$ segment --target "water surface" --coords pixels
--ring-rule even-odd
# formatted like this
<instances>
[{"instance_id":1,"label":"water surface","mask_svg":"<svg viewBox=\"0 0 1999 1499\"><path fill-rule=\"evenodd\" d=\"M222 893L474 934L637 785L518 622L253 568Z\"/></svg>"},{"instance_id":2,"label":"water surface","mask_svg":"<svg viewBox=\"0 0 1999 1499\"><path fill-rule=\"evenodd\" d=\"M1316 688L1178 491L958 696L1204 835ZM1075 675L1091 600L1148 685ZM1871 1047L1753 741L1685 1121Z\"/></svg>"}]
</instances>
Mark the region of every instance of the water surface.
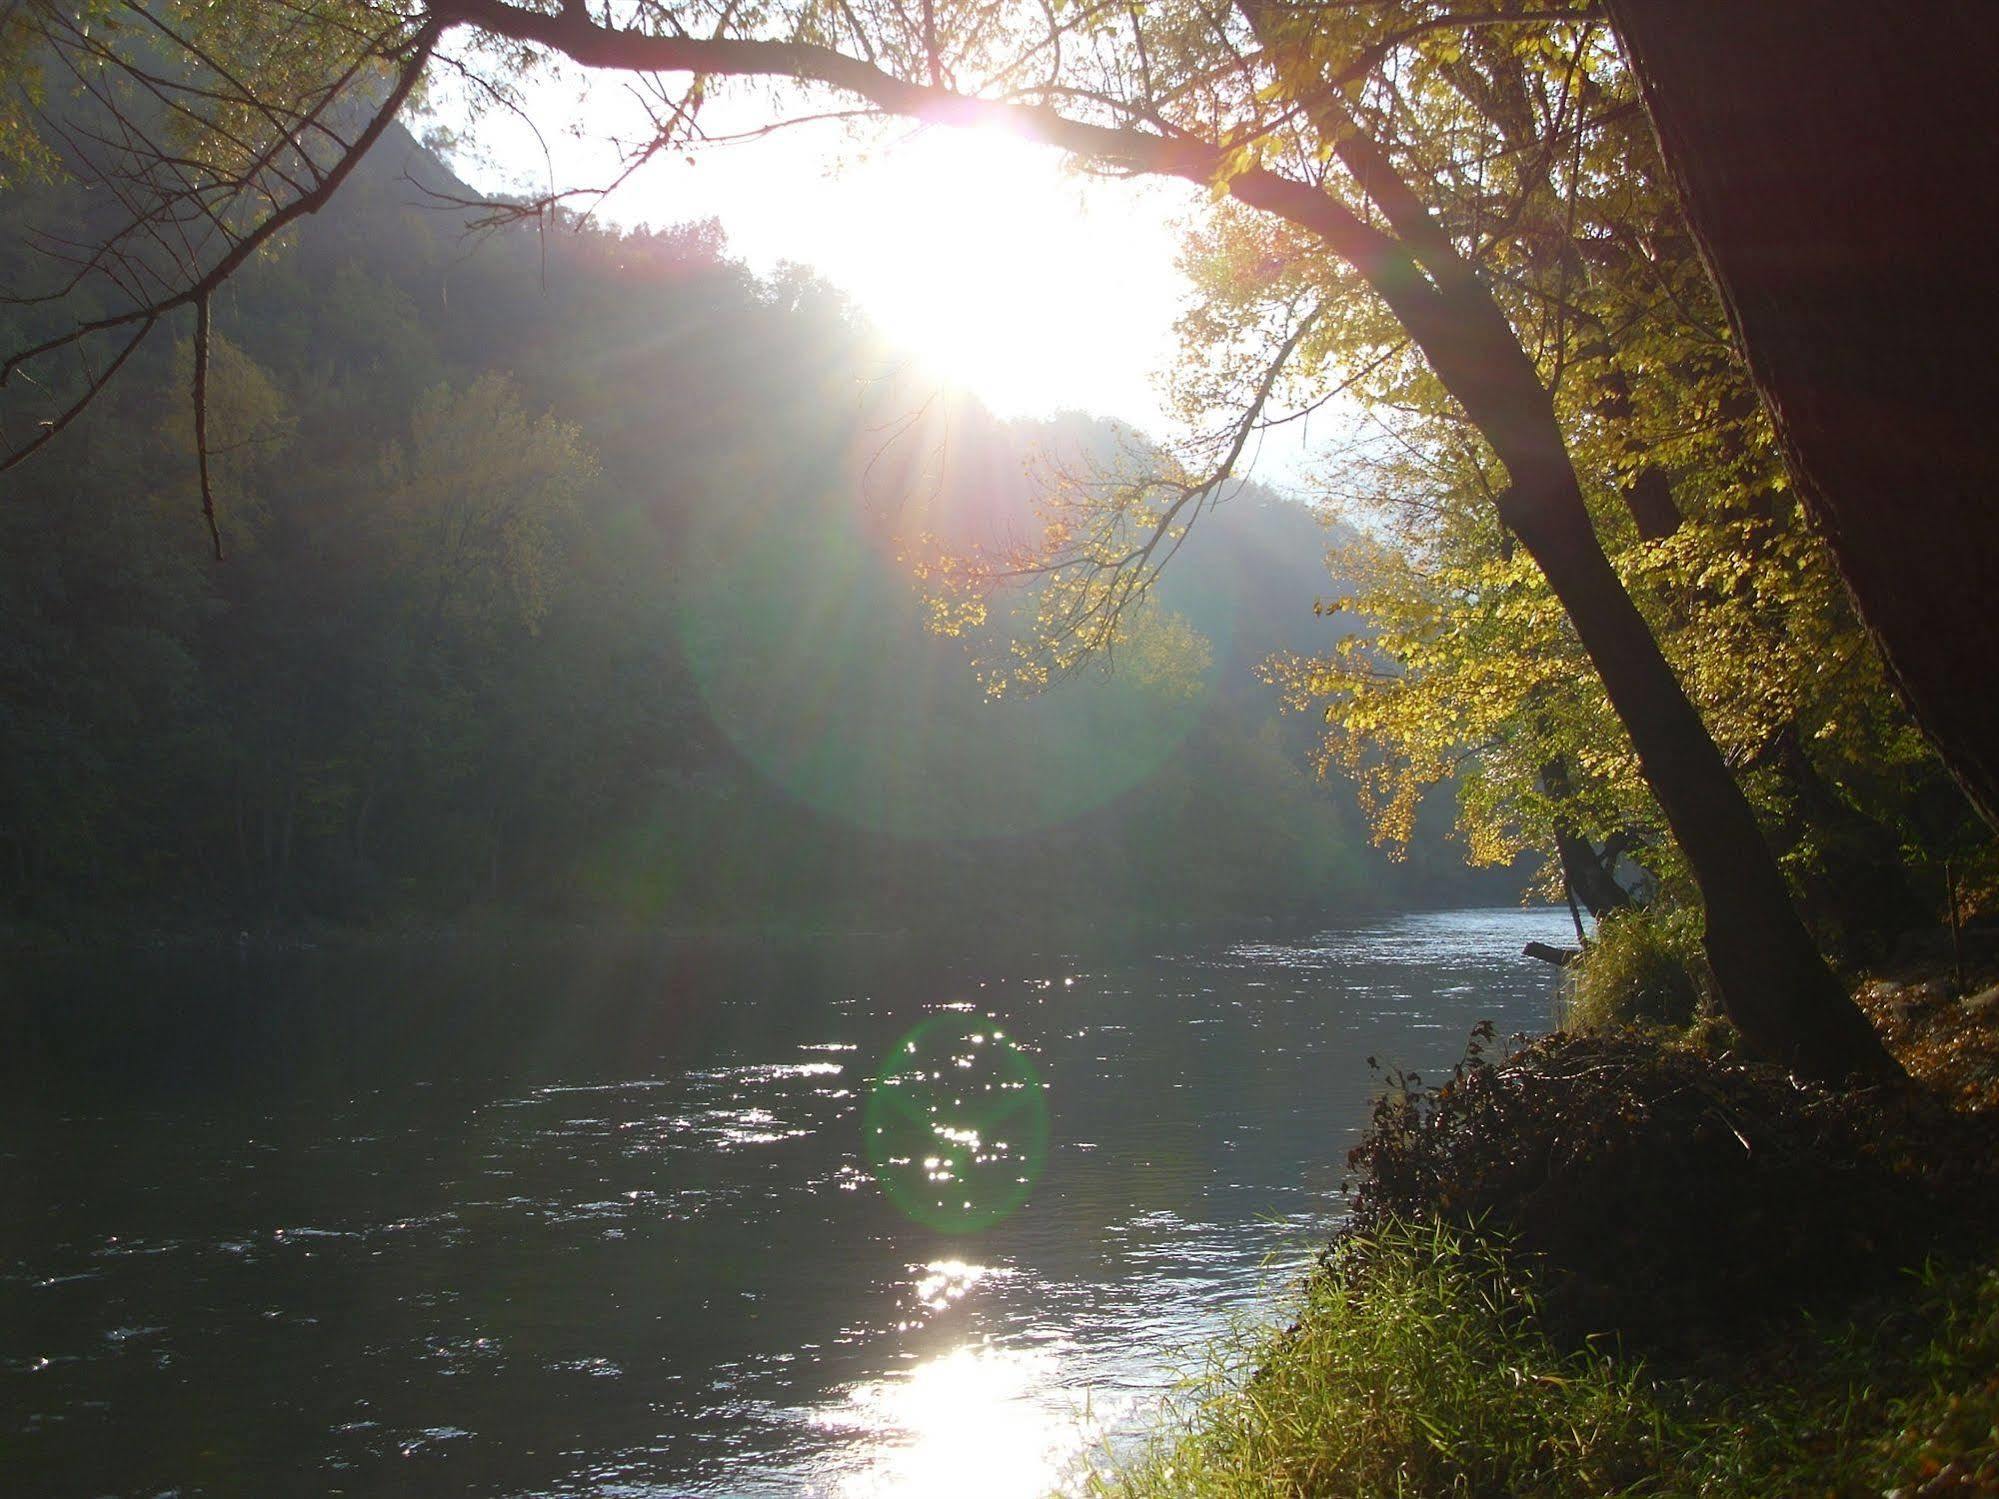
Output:
<instances>
[{"instance_id":1,"label":"water surface","mask_svg":"<svg viewBox=\"0 0 1999 1499\"><path fill-rule=\"evenodd\" d=\"M670 945L571 943L508 950L181 956L16 977L1 1006L0 1491L38 1494L1033 1495L1057 1481L1085 1442L1140 1426L1172 1377L1231 1316L1266 1314L1262 1293L1306 1263L1340 1209L1343 1162L1377 1085L1367 1059L1429 1072L1449 1066L1481 1018L1508 1034L1548 1025L1554 973L1518 953L1526 940L1563 941L1565 912L1492 910L1407 916L1292 943L1248 943L1109 960L1051 953L969 959L906 944ZM940 1012L1008 1031L1045 1080L1050 1149L1025 1202L1002 1221L962 1234L913 1223L879 1189L860 1145L861 1100L896 1039Z\"/></svg>"}]
</instances>

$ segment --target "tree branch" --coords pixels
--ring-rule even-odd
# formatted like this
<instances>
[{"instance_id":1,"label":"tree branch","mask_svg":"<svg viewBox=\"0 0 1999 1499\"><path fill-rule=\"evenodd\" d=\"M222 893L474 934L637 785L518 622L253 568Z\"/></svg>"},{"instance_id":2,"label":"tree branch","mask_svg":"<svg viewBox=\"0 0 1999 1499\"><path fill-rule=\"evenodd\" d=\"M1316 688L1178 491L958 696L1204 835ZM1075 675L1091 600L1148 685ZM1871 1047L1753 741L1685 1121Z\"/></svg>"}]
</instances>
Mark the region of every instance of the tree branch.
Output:
<instances>
[{"instance_id":1,"label":"tree branch","mask_svg":"<svg viewBox=\"0 0 1999 1499\"><path fill-rule=\"evenodd\" d=\"M102 377L92 380L80 400L27 445L0 456L0 473L12 468L43 446L56 431L70 423L105 387L111 374L125 361L160 317L186 306L199 306L266 244L295 220L313 213L331 199L362 158L388 128L420 80L445 26L434 17L416 31L386 98L341 157L325 170L315 187L277 208L242 235L206 270L177 291L165 291L152 300L114 314L76 324L63 333L16 352L0 362L0 386L4 386L22 366L49 353L78 344L94 334L139 324L140 330Z\"/></svg>"},{"instance_id":2,"label":"tree branch","mask_svg":"<svg viewBox=\"0 0 1999 1499\"><path fill-rule=\"evenodd\" d=\"M224 557L215 511L210 471L207 429L207 379L211 337L210 298L205 292L195 302L196 319L192 353L193 362L192 389L195 445L202 512L210 535L215 560L221 562Z\"/></svg>"},{"instance_id":3,"label":"tree branch","mask_svg":"<svg viewBox=\"0 0 1999 1499\"><path fill-rule=\"evenodd\" d=\"M527 10L503 0L434 0L432 15L448 27L468 26L495 36L547 47L586 67L636 72L687 72L710 76L777 78L820 84L857 96L885 113L953 127L993 127L1150 175L1172 176L1207 187L1224 181L1229 194L1249 206L1273 213L1319 237L1365 276L1412 273L1413 263L1396 239L1362 220L1345 204L1316 187L1255 166L1231 173L1227 153L1207 142L1076 120L1044 104L985 98L899 78L880 67L821 45L771 40L661 35L603 26L576 12L561 14Z\"/></svg>"}]
</instances>

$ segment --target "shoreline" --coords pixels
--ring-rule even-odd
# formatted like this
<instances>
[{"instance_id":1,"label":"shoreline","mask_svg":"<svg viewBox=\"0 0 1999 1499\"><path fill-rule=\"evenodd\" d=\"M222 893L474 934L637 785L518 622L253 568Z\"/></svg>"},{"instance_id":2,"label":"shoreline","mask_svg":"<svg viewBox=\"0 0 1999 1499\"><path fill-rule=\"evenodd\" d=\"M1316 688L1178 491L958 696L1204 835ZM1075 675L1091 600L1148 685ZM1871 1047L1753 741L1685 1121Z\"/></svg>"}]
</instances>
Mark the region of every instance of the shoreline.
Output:
<instances>
[{"instance_id":1,"label":"shoreline","mask_svg":"<svg viewBox=\"0 0 1999 1499\"><path fill-rule=\"evenodd\" d=\"M300 920L247 928L233 923L173 924L119 920L53 925L18 922L0 925L0 953L54 958L120 952L135 956L212 952L272 955L318 951L370 951L426 946L547 947L581 942L684 946L795 945L847 943L893 946L957 945L974 954L997 947L1012 953L1073 955L1101 951L1123 956L1136 946L1178 941L1206 944L1260 940L1299 941L1320 933L1406 917L1459 911L1544 909L1544 905L1485 903L1356 908L1312 914L1235 913L1176 920L1110 922L1082 919L1041 923L1024 944L1018 927L951 923L898 927L850 926L779 920L723 925L645 924L622 920L530 917L498 910L454 919L379 923Z\"/></svg>"}]
</instances>

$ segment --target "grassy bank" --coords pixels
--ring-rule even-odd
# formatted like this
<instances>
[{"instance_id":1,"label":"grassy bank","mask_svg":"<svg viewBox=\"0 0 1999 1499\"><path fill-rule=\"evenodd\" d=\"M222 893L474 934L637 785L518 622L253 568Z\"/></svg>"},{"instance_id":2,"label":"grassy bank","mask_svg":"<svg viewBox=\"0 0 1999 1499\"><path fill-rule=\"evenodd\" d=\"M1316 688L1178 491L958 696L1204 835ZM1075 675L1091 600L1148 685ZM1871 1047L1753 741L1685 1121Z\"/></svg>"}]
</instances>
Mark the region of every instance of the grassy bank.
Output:
<instances>
[{"instance_id":1,"label":"grassy bank","mask_svg":"<svg viewBox=\"0 0 1999 1499\"><path fill-rule=\"evenodd\" d=\"M1832 1321L1803 1321L1725 1373L1678 1372L1600 1348L1563 1349L1541 1328L1533 1282L1505 1252L1435 1227L1393 1230L1316 1273L1304 1288L1295 1328L1244 1337L1218 1349L1208 1378L1181 1397L1174 1426L1136 1458L1094 1472L1085 1492L1102 1496L1375 1495L1931 1495L1999 1492L1999 1271L1978 1267L1912 1277L1907 1290Z\"/></svg>"},{"instance_id":2,"label":"grassy bank","mask_svg":"<svg viewBox=\"0 0 1999 1499\"><path fill-rule=\"evenodd\" d=\"M1815 1089L1737 1055L1711 1023L1686 1031L1618 1027L1551 1037L1492 1061L1475 1045L1453 1076L1428 1089L1393 1077L1353 1162L1361 1174L1353 1221L1284 1308L1290 1327L1246 1332L1218 1346L1145 1450L1101 1462L1080 1486L1092 1495L1884 1496L1999 1495L1999 1215L1993 1211L1999 1115L1987 1106L1999 1073L1999 1002L1964 1005L1939 989L1898 982L1865 986L1860 994L1918 1084L1857 1094ZM1648 993L1682 1000L1646 973Z\"/></svg>"}]
</instances>

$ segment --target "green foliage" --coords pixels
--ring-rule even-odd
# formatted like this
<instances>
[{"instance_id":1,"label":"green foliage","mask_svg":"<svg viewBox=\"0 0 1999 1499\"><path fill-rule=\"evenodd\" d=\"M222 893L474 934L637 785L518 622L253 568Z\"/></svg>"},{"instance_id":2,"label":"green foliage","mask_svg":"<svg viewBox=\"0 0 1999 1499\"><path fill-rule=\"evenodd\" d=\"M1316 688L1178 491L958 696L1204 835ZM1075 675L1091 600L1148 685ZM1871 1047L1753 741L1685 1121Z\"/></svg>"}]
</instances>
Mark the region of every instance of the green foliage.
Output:
<instances>
[{"instance_id":1,"label":"green foliage","mask_svg":"<svg viewBox=\"0 0 1999 1499\"><path fill-rule=\"evenodd\" d=\"M1798 1325L1777 1345L1731 1374L1702 1377L1669 1373L1608 1351L1562 1352L1537 1329L1535 1285L1506 1254L1444 1232L1391 1227L1306 1282L1290 1330L1243 1331L1211 1350L1209 1369L1180 1400L1164 1432L1132 1459L1103 1458L1080 1487L1094 1496L1328 1496L1460 1495L1579 1496L1703 1494L1717 1496L1912 1494L1932 1479L1978 1492L1999 1476L1999 1391L1990 1374L1999 1345L1999 1270L1934 1275L1892 1302L1842 1322Z\"/></svg>"},{"instance_id":2,"label":"green foliage","mask_svg":"<svg viewBox=\"0 0 1999 1499\"><path fill-rule=\"evenodd\" d=\"M1123 678L1165 698L1192 699L1201 696L1203 680L1213 663L1212 644L1184 617L1149 600L1126 629L1128 637L1119 652L1115 668Z\"/></svg>"},{"instance_id":3,"label":"green foliage","mask_svg":"<svg viewBox=\"0 0 1999 1499\"><path fill-rule=\"evenodd\" d=\"M1176 1429L1136 1462L1092 1474L1086 1491L1103 1496L1308 1495L1320 1496L1609 1494L1630 1490L1647 1471L1662 1412L1646 1398L1639 1372L1597 1355L1564 1355L1533 1324L1533 1289L1502 1256L1441 1231L1392 1228L1306 1280L1290 1331L1240 1333L1211 1352L1212 1364L1175 1420Z\"/></svg>"},{"instance_id":4,"label":"green foliage","mask_svg":"<svg viewBox=\"0 0 1999 1499\"><path fill-rule=\"evenodd\" d=\"M625 235L577 226L501 229L467 252L452 216L411 208L405 174L442 193L467 191L400 134L350 181L341 201L218 297L210 362L211 458L227 563L205 562L187 416L188 344L157 340L67 443L6 476L0 515L0 904L48 920L131 911L159 919L445 918L482 904L686 926L1065 923L1096 928L1324 913L1448 888L1449 871L1418 867L1391 884L1362 875L1363 839L1337 796L1312 784L1300 726L1279 724L1249 667L1289 633L1314 588L1313 521L1253 490L1216 520L1211 545L1145 613L1111 667L1028 702L988 702L954 646L925 632L922 600L895 558L907 514L1004 527L1025 512L1025 485L1000 483L1037 450L1115 439L1081 419L1012 428L962 406L882 444L930 394L881 381L884 353L836 294L792 269L762 282L730 260L713 224ZM33 226L84 239L91 200L55 189L0 205L7 247ZM10 308L0 322L18 333L41 312Z\"/></svg>"},{"instance_id":5,"label":"green foliage","mask_svg":"<svg viewBox=\"0 0 1999 1499\"><path fill-rule=\"evenodd\" d=\"M1690 911L1633 910L1609 913L1598 922L1595 936L1579 960L1568 969L1562 1021L1564 1029L1595 1031L1637 1025L1683 1029L1694 1022L1705 992L1706 963L1701 947L1701 930L1697 913Z\"/></svg>"},{"instance_id":6,"label":"green foliage","mask_svg":"<svg viewBox=\"0 0 1999 1499\"><path fill-rule=\"evenodd\" d=\"M1655 156L1633 77L1600 27L1493 28L1435 35L1400 57L1393 76L1357 86L1352 112L1485 277L1549 394L1601 544L1722 752L1737 771L1823 934L1863 924L1868 903L1889 935L1912 918L1905 856L1921 793L1941 772L1895 700L1823 543L1805 524L1765 419ZM1544 893L1560 891L1556 829L1599 847L1613 840L1656 886L1690 895L1686 872L1623 725L1558 601L1494 509L1509 480L1488 444L1362 282L1295 231L1248 211L1220 212L1193 237L1188 263L1203 300L1186 322L1185 395L1200 409L1226 402L1243 347L1267 343L1302 301L1319 313L1288 374L1295 402L1344 391L1367 407L1371 428L1349 444L1324 500L1347 530L1332 554L1333 612L1359 628L1329 648L1274 658L1265 669L1293 704L1326 724L1320 762L1357 783L1376 838L1392 849L1410 836L1418 803L1435 788L1455 789L1458 825L1475 863L1542 853ZM1887 866L1863 898L1854 874Z\"/></svg>"},{"instance_id":7,"label":"green foliage","mask_svg":"<svg viewBox=\"0 0 1999 1499\"><path fill-rule=\"evenodd\" d=\"M576 425L524 411L518 389L509 377L487 372L460 392L441 385L422 398L412 416L408 446L393 444L383 453L378 523L384 530L384 547L398 550L396 588L422 617L417 629L488 633L513 625L534 634L550 609L551 576L560 564L558 535L597 469Z\"/></svg>"}]
</instances>

